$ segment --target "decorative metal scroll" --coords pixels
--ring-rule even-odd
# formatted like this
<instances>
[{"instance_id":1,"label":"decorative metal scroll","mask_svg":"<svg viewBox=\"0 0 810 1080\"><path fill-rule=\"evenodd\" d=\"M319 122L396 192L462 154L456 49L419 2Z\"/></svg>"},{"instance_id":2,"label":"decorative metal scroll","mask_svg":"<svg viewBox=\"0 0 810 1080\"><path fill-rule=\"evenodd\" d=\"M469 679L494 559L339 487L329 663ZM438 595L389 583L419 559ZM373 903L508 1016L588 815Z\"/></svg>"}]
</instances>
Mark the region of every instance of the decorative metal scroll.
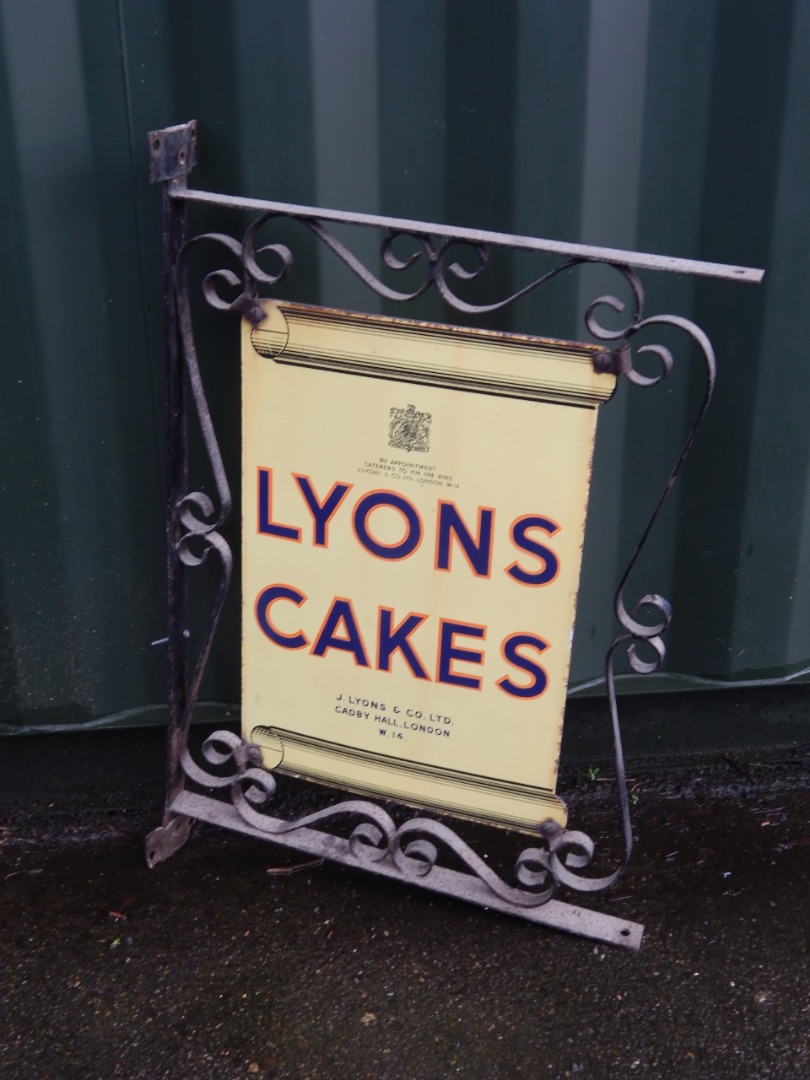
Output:
<instances>
[{"instance_id":1,"label":"decorative metal scroll","mask_svg":"<svg viewBox=\"0 0 810 1080\"><path fill-rule=\"evenodd\" d=\"M563 829L554 822L545 822L538 831L545 848L529 847L519 854L515 866L515 877L522 889L508 885L457 834L443 823L429 818L412 818L399 827L383 808L366 800L346 800L287 822L271 818L257 809L274 795L277 785L272 773L262 767L260 750L229 732L216 732L203 744L203 756L208 765L231 768L227 775L203 770L186 751L181 762L187 777L204 788L228 790L239 817L259 833L275 838L317 825L330 825L347 818L357 819L348 841L351 850L361 863L371 865L390 858L404 880L414 882L430 873L439 860L439 844L451 853L488 887L496 896L520 907L536 907L550 900L561 883L584 893L602 887L600 882L573 872L590 864L595 844L583 833Z\"/></svg>"},{"instance_id":2,"label":"decorative metal scroll","mask_svg":"<svg viewBox=\"0 0 810 1080\"><path fill-rule=\"evenodd\" d=\"M638 947L642 927L588 912L592 928L584 930L583 911L552 900L560 885L578 892L593 892L612 886L626 867L633 845L614 677L615 654L624 651L634 672L658 671L666 652L663 637L673 614L668 599L649 593L630 606L625 596L628 581L703 421L715 384L715 353L702 329L678 315L644 316L644 293L635 268L642 266L757 282L760 272L728 267L411 222L190 191L185 182L195 158L196 130L193 124L150 134L153 181L164 181L167 270L166 289L169 367L180 402L169 419L169 439L179 460L169 486L170 608L176 612L169 643L175 685L170 700L169 788L164 823L147 838L147 859L154 866L184 843L191 817L200 817L323 856L496 907L605 940ZM605 309L621 315L627 307L613 295L598 296L584 314L588 331L607 346L595 359L596 369L619 374L638 387L657 387L671 372L675 358L664 344L642 344L635 351L658 361L658 374L646 376L634 364L634 340L640 332L659 326L677 328L697 347L707 372L704 396L682 448L618 586L614 604L620 630L606 654L606 675L625 854L616 870L599 878L580 873L591 865L595 845L587 835L547 822L538 829L537 843L521 852L514 867L515 886L500 878L447 824L421 816L397 825L387 811L370 802L353 798L288 822L266 813L277 782L261 765L261 751L230 732L218 732L206 741L202 755L210 770L195 763L187 749L187 732L231 579L232 553L220 530L231 512L231 494L203 385L193 332L188 277L188 255L199 244L221 249L232 264L208 271L201 286L204 299L214 309L238 313L257 325L264 317L258 298L294 272L295 258L286 243L259 243L262 228L277 220L297 221L379 297L405 303L435 289L449 307L470 316L502 310L574 267L593 262L608 266L628 285L632 300L624 327L608 329L598 318ZM485 276L493 246L564 255L558 265L497 301L479 305L464 298L462 287ZM185 674L186 642L181 621L183 585L170 570L173 558L189 568L201 566L213 551L220 563L220 584L190 679ZM395 274L422 268L421 281L409 290L393 289L373 273L329 228L332 221L381 229L381 263ZM216 501L201 490L186 490L182 392L177 383L187 380L214 482ZM193 202L258 212L240 240L219 231L184 239L184 203ZM210 792L230 793L230 805L186 791L186 780ZM465 866L464 875L441 868L442 852ZM355 823L347 840L333 827L349 818ZM406 257L394 253L407 242L413 246ZM638 649L645 644L653 659L643 659ZM471 266L464 266L458 251L465 250Z\"/></svg>"}]
</instances>

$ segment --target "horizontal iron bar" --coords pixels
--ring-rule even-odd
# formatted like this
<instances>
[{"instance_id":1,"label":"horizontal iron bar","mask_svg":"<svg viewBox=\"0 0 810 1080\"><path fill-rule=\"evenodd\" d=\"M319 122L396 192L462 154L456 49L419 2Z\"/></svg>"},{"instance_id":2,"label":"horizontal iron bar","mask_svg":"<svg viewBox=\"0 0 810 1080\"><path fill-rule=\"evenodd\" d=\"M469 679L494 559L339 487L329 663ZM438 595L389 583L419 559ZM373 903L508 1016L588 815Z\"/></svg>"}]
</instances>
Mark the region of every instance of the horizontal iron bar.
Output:
<instances>
[{"instance_id":1,"label":"horizontal iron bar","mask_svg":"<svg viewBox=\"0 0 810 1080\"><path fill-rule=\"evenodd\" d=\"M170 809L173 813L220 826L276 844L421 888L447 895L535 923L561 930L604 943L635 950L640 948L644 927L628 920L552 899L536 908L519 907L496 895L478 877L438 866L422 877L405 876L389 858L373 863L354 856L347 839L306 827L299 828L292 832L273 834L256 829L240 817L233 805L204 795L183 791L173 801ZM280 820L268 817L268 826L288 824Z\"/></svg>"},{"instance_id":2,"label":"horizontal iron bar","mask_svg":"<svg viewBox=\"0 0 810 1080\"><path fill-rule=\"evenodd\" d=\"M169 195L175 199L255 212L267 212L286 216L388 229L393 231L443 237L475 244L491 244L509 248L534 251L606 263L616 263L643 269L738 281L756 284L762 280L765 270L746 267L543 239L490 231L482 231L414 220L388 217L212 193L188 188L182 180L169 183Z\"/></svg>"}]
</instances>

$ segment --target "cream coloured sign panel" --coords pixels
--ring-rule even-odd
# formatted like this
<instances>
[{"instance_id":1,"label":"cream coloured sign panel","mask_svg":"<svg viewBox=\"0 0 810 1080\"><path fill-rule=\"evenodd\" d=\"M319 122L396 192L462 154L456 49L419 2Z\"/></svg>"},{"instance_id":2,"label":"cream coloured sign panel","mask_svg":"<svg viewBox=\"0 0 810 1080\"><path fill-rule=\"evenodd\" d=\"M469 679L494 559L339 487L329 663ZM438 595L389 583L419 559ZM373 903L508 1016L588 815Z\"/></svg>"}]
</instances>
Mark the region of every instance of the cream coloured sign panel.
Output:
<instances>
[{"instance_id":1,"label":"cream coloured sign panel","mask_svg":"<svg viewBox=\"0 0 810 1080\"><path fill-rule=\"evenodd\" d=\"M243 725L245 738L262 748L265 766L341 787L517 828L533 828L548 817L565 824L565 808L555 790L597 408L613 392L615 376L593 372L594 347L269 302L260 327L243 326Z\"/></svg>"}]
</instances>

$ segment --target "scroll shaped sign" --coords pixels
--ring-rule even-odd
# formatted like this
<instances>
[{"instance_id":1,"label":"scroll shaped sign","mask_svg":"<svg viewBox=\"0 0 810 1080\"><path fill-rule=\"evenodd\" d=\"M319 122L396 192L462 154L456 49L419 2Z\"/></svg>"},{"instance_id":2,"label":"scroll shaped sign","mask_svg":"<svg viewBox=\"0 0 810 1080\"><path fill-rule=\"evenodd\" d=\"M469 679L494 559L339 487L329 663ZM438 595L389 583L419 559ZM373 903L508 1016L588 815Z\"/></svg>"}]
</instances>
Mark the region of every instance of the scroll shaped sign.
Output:
<instances>
[{"instance_id":1,"label":"scroll shaped sign","mask_svg":"<svg viewBox=\"0 0 810 1080\"><path fill-rule=\"evenodd\" d=\"M334 786L529 831L549 818L565 826L567 810L555 790L598 405L614 392L615 375L594 371L596 347L280 303L265 302L265 322L243 330L243 737L262 748L264 766Z\"/></svg>"}]
</instances>

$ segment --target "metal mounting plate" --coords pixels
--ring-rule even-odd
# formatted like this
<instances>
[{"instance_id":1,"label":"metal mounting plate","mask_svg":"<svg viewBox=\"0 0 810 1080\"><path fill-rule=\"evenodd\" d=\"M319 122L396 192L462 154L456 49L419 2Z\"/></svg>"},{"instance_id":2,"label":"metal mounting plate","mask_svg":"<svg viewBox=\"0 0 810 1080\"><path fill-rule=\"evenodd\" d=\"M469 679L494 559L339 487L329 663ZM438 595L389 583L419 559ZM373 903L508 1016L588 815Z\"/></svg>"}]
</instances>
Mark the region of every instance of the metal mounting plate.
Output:
<instances>
[{"instance_id":1,"label":"metal mounting plate","mask_svg":"<svg viewBox=\"0 0 810 1080\"><path fill-rule=\"evenodd\" d=\"M197 122L191 121L185 124L150 132L148 136L150 155L150 171L149 178L151 183L167 181L188 175L196 164Z\"/></svg>"}]
</instances>

